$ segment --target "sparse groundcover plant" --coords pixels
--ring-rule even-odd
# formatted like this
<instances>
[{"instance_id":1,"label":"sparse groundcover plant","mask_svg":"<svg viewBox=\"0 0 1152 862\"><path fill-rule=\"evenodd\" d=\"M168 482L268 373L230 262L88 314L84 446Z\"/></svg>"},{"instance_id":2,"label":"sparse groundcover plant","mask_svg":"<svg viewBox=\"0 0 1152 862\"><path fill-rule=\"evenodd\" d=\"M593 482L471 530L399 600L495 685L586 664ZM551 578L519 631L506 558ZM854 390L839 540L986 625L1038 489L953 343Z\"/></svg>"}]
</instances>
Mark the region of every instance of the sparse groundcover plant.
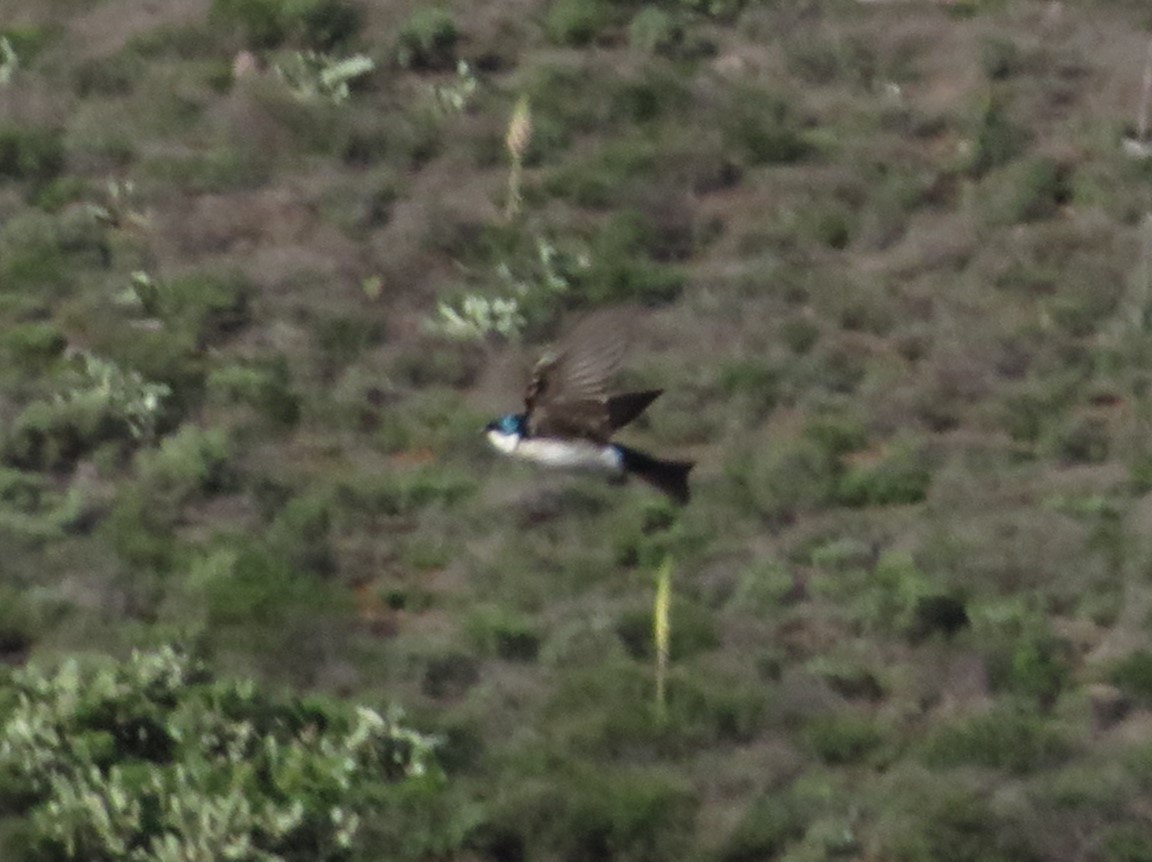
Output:
<instances>
[{"instance_id":1,"label":"sparse groundcover plant","mask_svg":"<svg viewBox=\"0 0 1152 862\"><path fill-rule=\"evenodd\" d=\"M6 673L0 682L0 769L5 807L23 819L8 835L18 844L37 847L59 860L297 859L346 860L355 848L363 817L370 809L407 788L440 783L433 757L435 741L372 709L319 698L283 700L259 690L251 681L216 680L203 664L170 647L136 653L126 662L70 660L54 671L34 667Z\"/></svg>"}]
</instances>

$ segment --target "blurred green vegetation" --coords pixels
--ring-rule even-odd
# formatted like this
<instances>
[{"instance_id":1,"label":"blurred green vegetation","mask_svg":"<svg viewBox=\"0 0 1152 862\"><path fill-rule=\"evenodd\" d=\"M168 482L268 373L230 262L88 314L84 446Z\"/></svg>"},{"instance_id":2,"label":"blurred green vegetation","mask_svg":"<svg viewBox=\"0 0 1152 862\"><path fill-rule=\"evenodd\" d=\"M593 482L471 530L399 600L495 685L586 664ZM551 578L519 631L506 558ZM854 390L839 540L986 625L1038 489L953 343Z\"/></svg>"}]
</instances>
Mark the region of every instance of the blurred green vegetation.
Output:
<instances>
[{"instance_id":1,"label":"blurred green vegetation","mask_svg":"<svg viewBox=\"0 0 1152 862\"><path fill-rule=\"evenodd\" d=\"M940 4L692 0L370 4L364 0L219 0L140 7L97 0L8 0L0 35L0 645L0 817L4 861L175 858L582 860L1147 860L1151 780L1152 624L1148 534L1152 415L1152 166L1136 112L1151 17L1139 2L1052 5L1043 0ZM692 503L680 510L644 486L538 472L489 451L480 429L516 405L532 359L581 313L618 304L638 309L637 339L618 386L667 390L620 438L657 454L695 460ZM675 560L665 710L654 705L653 571ZM290 70L335 68L352 56L365 58L344 99L306 99ZM523 103L521 209L508 217L509 119Z\"/></svg>"}]
</instances>

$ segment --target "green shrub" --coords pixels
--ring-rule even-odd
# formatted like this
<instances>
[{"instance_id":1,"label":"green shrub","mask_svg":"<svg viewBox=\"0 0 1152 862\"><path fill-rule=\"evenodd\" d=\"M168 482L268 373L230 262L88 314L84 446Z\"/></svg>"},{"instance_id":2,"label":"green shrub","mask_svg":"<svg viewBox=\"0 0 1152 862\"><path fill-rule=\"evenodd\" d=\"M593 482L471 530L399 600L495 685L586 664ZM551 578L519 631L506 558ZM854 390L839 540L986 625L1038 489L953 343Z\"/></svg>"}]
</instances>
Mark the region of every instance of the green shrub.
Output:
<instances>
[{"instance_id":1,"label":"green shrub","mask_svg":"<svg viewBox=\"0 0 1152 862\"><path fill-rule=\"evenodd\" d=\"M870 41L852 36L845 38L838 34L834 36L789 40L785 50L788 66L800 77L811 84L826 85L839 81L865 90L873 88L880 71L876 49Z\"/></svg>"},{"instance_id":2,"label":"green shrub","mask_svg":"<svg viewBox=\"0 0 1152 862\"><path fill-rule=\"evenodd\" d=\"M945 724L931 731L923 747L922 756L926 763L936 768L957 768L967 766L982 766L1016 774L1023 774L1055 765L1065 760L1073 750L1064 732L1035 711L1006 704L987 713Z\"/></svg>"},{"instance_id":3,"label":"green shrub","mask_svg":"<svg viewBox=\"0 0 1152 862\"><path fill-rule=\"evenodd\" d=\"M298 421L300 414L300 398L292 390L287 363L281 357L261 364L227 365L210 371L206 381L206 388L210 403L225 405L245 404L254 409L258 414L277 425L292 426Z\"/></svg>"},{"instance_id":4,"label":"green shrub","mask_svg":"<svg viewBox=\"0 0 1152 862\"><path fill-rule=\"evenodd\" d=\"M637 182L650 183L657 168L659 156L655 149L645 142L625 140L611 142L588 156L570 161L547 178L545 186L548 192L580 206L603 209L622 202L628 192Z\"/></svg>"},{"instance_id":5,"label":"green shrub","mask_svg":"<svg viewBox=\"0 0 1152 862\"><path fill-rule=\"evenodd\" d=\"M246 325L250 318L249 300L254 291L249 281L238 273L224 274L204 273L184 276L156 284L154 296L154 311L170 329L181 331L197 344L202 346L216 342Z\"/></svg>"},{"instance_id":6,"label":"green shrub","mask_svg":"<svg viewBox=\"0 0 1152 862\"><path fill-rule=\"evenodd\" d=\"M672 600L669 612L670 635L668 648L669 658L676 661L713 649L719 644L715 621L707 608L683 598ZM623 613L617 620L615 630L629 654L638 659L647 660L654 658L653 621L651 608L646 606Z\"/></svg>"},{"instance_id":7,"label":"green shrub","mask_svg":"<svg viewBox=\"0 0 1152 862\"><path fill-rule=\"evenodd\" d=\"M802 737L809 748L824 762L831 765L840 765L860 762L874 752L883 742L883 735L875 721L864 716L847 713L818 716L808 722L802 730Z\"/></svg>"},{"instance_id":8,"label":"green shrub","mask_svg":"<svg viewBox=\"0 0 1152 862\"><path fill-rule=\"evenodd\" d=\"M128 51L121 51L111 55L91 58L77 65L72 71L73 87L77 95L82 98L93 96L123 96L131 93L140 82L148 80L144 59L134 52Z\"/></svg>"},{"instance_id":9,"label":"green shrub","mask_svg":"<svg viewBox=\"0 0 1152 862\"><path fill-rule=\"evenodd\" d=\"M1009 110L1003 99L993 94L985 103L976 122L971 150L966 167L971 174L980 176L992 169L1006 164L1019 155L1027 142L1028 137L1025 131L1011 120Z\"/></svg>"},{"instance_id":10,"label":"green shrub","mask_svg":"<svg viewBox=\"0 0 1152 862\"><path fill-rule=\"evenodd\" d=\"M54 178L64 168L64 150L61 131L57 130L14 127L0 127L0 177L42 184Z\"/></svg>"},{"instance_id":11,"label":"green shrub","mask_svg":"<svg viewBox=\"0 0 1152 862\"><path fill-rule=\"evenodd\" d=\"M646 6L635 15L629 26L629 41L631 45L645 52L653 54L670 54L682 44L684 36L683 27L671 13L654 6Z\"/></svg>"},{"instance_id":12,"label":"green shrub","mask_svg":"<svg viewBox=\"0 0 1152 862\"><path fill-rule=\"evenodd\" d=\"M745 7L747 0L679 0L679 5L692 11L715 18L727 20L733 18Z\"/></svg>"},{"instance_id":13,"label":"green shrub","mask_svg":"<svg viewBox=\"0 0 1152 862\"><path fill-rule=\"evenodd\" d=\"M1111 681L1137 702L1145 706L1152 704L1152 651L1140 650L1129 655L1115 665L1109 675Z\"/></svg>"},{"instance_id":14,"label":"green shrub","mask_svg":"<svg viewBox=\"0 0 1152 862\"><path fill-rule=\"evenodd\" d=\"M1044 708L1054 703L1071 676L1070 646L1052 633L1047 620L1036 612L1009 606L1006 610L995 608L983 609L980 629L987 654L990 681L996 689L1008 691L1029 699Z\"/></svg>"},{"instance_id":15,"label":"green shrub","mask_svg":"<svg viewBox=\"0 0 1152 862\"><path fill-rule=\"evenodd\" d=\"M790 845L803 837L812 818L812 811L792 794L786 792L766 795L756 800L750 805L726 840L717 857L718 862L756 862L760 860L781 858Z\"/></svg>"},{"instance_id":16,"label":"green shrub","mask_svg":"<svg viewBox=\"0 0 1152 862\"><path fill-rule=\"evenodd\" d=\"M421 681L421 692L428 697L435 699L454 699L463 696L480 679L479 659L471 654L460 650L450 649L427 657Z\"/></svg>"},{"instance_id":17,"label":"green shrub","mask_svg":"<svg viewBox=\"0 0 1152 862\"><path fill-rule=\"evenodd\" d=\"M788 522L801 513L816 510L831 503L834 499L841 471L838 459L826 449L810 439L801 438L788 441L780 441L770 447L763 447L742 456L738 453L729 466L729 474L740 489L751 507L770 520Z\"/></svg>"},{"instance_id":18,"label":"green shrub","mask_svg":"<svg viewBox=\"0 0 1152 862\"><path fill-rule=\"evenodd\" d=\"M330 571L334 563L333 552L330 540L333 504L326 493L316 493L292 498L279 512L266 533L267 540L276 555L285 560L298 570L315 573L325 573Z\"/></svg>"},{"instance_id":19,"label":"green shrub","mask_svg":"<svg viewBox=\"0 0 1152 862\"><path fill-rule=\"evenodd\" d=\"M1147 862L1152 859L1152 839L1145 825L1141 824L1124 824L1106 827L1096 838L1102 851L1100 857L1105 862Z\"/></svg>"},{"instance_id":20,"label":"green shrub","mask_svg":"<svg viewBox=\"0 0 1152 862\"><path fill-rule=\"evenodd\" d=\"M781 97L766 94L761 91L735 93L720 120L726 146L736 151L747 165L753 166L794 163L804 158L813 151L802 124L789 101Z\"/></svg>"},{"instance_id":21,"label":"green shrub","mask_svg":"<svg viewBox=\"0 0 1152 862\"><path fill-rule=\"evenodd\" d=\"M922 450L912 444L896 445L877 463L850 467L839 480L836 496L837 501L844 505L856 507L911 504L921 502L925 499L931 480L931 472L926 464Z\"/></svg>"},{"instance_id":22,"label":"green shrub","mask_svg":"<svg viewBox=\"0 0 1152 862\"><path fill-rule=\"evenodd\" d=\"M751 420L758 422L767 416L776 407L781 396L783 373L776 364L762 359L743 359L730 361L722 366L717 375L717 387L727 395L737 397L743 402Z\"/></svg>"},{"instance_id":23,"label":"green shrub","mask_svg":"<svg viewBox=\"0 0 1152 862\"><path fill-rule=\"evenodd\" d=\"M38 621L26 596L20 591L7 586L0 586L0 661L7 663L16 663L26 655L35 640ZM0 722L4 719L3 705L5 700L0 692ZM0 789L0 807L6 794ZM0 776L4 776L4 770L0 767Z\"/></svg>"},{"instance_id":24,"label":"green shrub","mask_svg":"<svg viewBox=\"0 0 1152 862\"><path fill-rule=\"evenodd\" d=\"M227 434L221 429L205 429L189 424L183 426L173 435L164 439L158 448L142 451L138 457L139 470L142 478L153 489L178 502L189 499L196 495L216 493L225 489L231 480L230 470L232 453Z\"/></svg>"},{"instance_id":25,"label":"green shrub","mask_svg":"<svg viewBox=\"0 0 1152 862\"><path fill-rule=\"evenodd\" d=\"M469 632L478 649L485 654L512 661L534 661L539 654L541 635L531 623L519 615L497 607L477 609L468 624Z\"/></svg>"},{"instance_id":26,"label":"green shrub","mask_svg":"<svg viewBox=\"0 0 1152 862\"><path fill-rule=\"evenodd\" d=\"M356 846L362 817L401 787L436 786L440 780L432 759L433 741L366 707L352 707L324 698L282 700L257 689L251 682L216 681L204 666L169 648L150 653L136 653L126 662L70 660L53 672L33 667L7 674L0 684L0 702L9 705L0 715L0 774L5 775L4 800L25 818L23 839L54 859L75 860L227 858L347 859Z\"/></svg>"},{"instance_id":27,"label":"green shrub","mask_svg":"<svg viewBox=\"0 0 1152 862\"><path fill-rule=\"evenodd\" d=\"M263 49L276 47L287 42L320 50L329 50L347 41L356 31L360 23L357 7L348 0L213 0L211 16L215 23L230 33L239 33L245 44L252 48Z\"/></svg>"},{"instance_id":28,"label":"green shrub","mask_svg":"<svg viewBox=\"0 0 1152 862\"><path fill-rule=\"evenodd\" d=\"M60 490L52 479L41 474L0 467L0 530L9 542L38 546L49 541L59 540L69 533L90 526L93 510L85 482L75 482L65 491Z\"/></svg>"},{"instance_id":29,"label":"green shrub","mask_svg":"<svg viewBox=\"0 0 1152 862\"><path fill-rule=\"evenodd\" d=\"M101 444L109 441L128 438L129 430L126 418L117 415L104 395L97 391L90 391L64 401L35 401L20 412L6 431L3 441L3 458L8 463L25 469L40 470L56 470L69 467L79 458Z\"/></svg>"},{"instance_id":30,"label":"green shrub","mask_svg":"<svg viewBox=\"0 0 1152 862\"><path fill-rule=\"evenodd\" d=\"M1105 462L1108 458L1111 450L1111 430L1105 418L1089 415L1081 415L1068 418L1052 427L1042 443L1044 450L1066 464L1097 464Z\"/></svg>"},{"instance_id":31,"label":"green shrub","mask_svg":"<svg viewBox=\"0 0 1152 862\"><path fill-rule=\"evenodd\" d=\"M1018 160L990 172L981 184L980 202L989 224L1004 225L1040 220L1055 215L1060 205L1068 199L1070 192L1065 169L1050 158L1036 157Z\"/></svg>"},{"instance_id":32,"label":"green shrub","mask_svg":"<svg viewBox=\"0 0 1152 862\"><path fill-rule=\"evenodd\" d=\"M420 5L402 27L397 39L397 61L406 68L433 70L454 68L456 61L455 50L459 35L455 21L450 12L435 5Z\"/></svg>"},{"instance_id":33,"label":"green shrub","mask_svg":"<svg viewBox=\"0 0 1152 862\"><path fill-rule=\"evenodd\" d=\"M652 862L656 860L682 858L690 845L693 815L697 804L695 795L683 782L652 768L619 768L582 770L553 783L547 795L535 802L536 816L544 825L544 842L553 853L541 854L569 860L616 859L622 862Z\"/></svg>"},{"instance_id":34,"label":"green shrub","mask_svg":"<svg viewBox=\"0 0 1152 862\"><path fill-rule=\"evenodd\" d=\"M189 193L225 192L259 187L271 176L274 164L271 154L243 143L243 145L222 145L198 151L148 154L140 162L140 175L159 184L170 185Z\"/></svg>"},{"instance_id":35,"label":"green shrub","mask_svg":"<svg viewBox=\"0 0 1152 862\"><path fill-rule=\"evenodd\" d=\"M1019 825L995 807L984 790L977 791L958 786L951 780L933 779L930 785L915 788L906 799L886 812L874 831L874 852L868 855L897 862L1036 862L1047 857L1031 847Z\"/></svg>"},{"instance_id":36,"label":"green shrub","mask_svg":"<svg viewBox=\"0 0 1152 862\"><path fill-rule=\"evenodd\" d=\"M549 6L545 23L545 29L550 39L558 44L576 46L586 45L598 36L601 31L616 22L617 14L605 0L552 0Z\"/></svg>"},{"instance_id":37,"label":"green shrub","mask_svg":"<svg viewBox=\"0 0 1152 862\"><path fill-rule=\"evenodd\" d=\"M572 292L588 303L598 305L634 302L651 305L670 302L680 294L684 284L684 275L678 267L652 260L648 256L660 242L659 233L647 219L638 213L626 210L602 225L590 242L589 265L581 271Z\"/></svg>"},{"instance_id":38,"label":"green shrub","mask_svg":"<svg viewBox=\"0 0 1152 862\"><path fill-rule=\"evenodd\" d=\"M104 231L91 217L79 212L65 213L55 216L32 209L13 216L0 225L0 281L7 291L38 291L42 296L68 288L78 269L105 269L110 261L110 251Z\"/></svg>"},{"instance_id":39,"label":"green shrub","mask_svg":"<svg viewBox=\"0 0 1152 862\"><path fill-rule=\"evenodd\" d=\"M62 356L68 340L53 322L44 321L14 325L0 333L0 351L4 352L10 363L29 373L41 372L47 365Z\"/></svg>"},{"instance_id":40,"label":"green shrub","mask_svg":"<svg viewBox=\"0 0 1152 862\"><path fill-rule=\"evenodd\" d=\"M1005 80L1020 71L1022 64L1021 52L1017 44L1010 37L1000 36L992 36L983 40L981 47L981 64L987 77L992 80Z\"/></svg>"},{"instance_id":41,"label":"green shrub","mask_svg":"<svg viewBox=\"0 0 1152 862\"><path fill-rule=\"evenodd\" d=\"M401 470L358 478L355 483L341 483L336 490L337 498L342 506L374 515L397 516L408 515L438 503L450 507L468 498L476 489L475 481L438 469L426 468L414 470Z\"/></svg>"}]
</instances>

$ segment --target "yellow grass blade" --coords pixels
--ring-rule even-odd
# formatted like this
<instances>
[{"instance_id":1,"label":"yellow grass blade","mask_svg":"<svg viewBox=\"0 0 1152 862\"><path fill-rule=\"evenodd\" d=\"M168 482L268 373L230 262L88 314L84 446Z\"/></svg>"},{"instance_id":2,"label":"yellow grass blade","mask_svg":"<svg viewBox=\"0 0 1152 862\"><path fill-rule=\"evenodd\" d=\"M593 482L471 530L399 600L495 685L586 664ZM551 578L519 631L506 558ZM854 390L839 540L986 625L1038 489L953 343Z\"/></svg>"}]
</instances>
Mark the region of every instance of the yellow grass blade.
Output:
<instances>
[{"instance_id":1,"label":"yellow grass blade","mask_svg":"<svg viewBox=\"0 0 1152 862\"><path fill-rule=\"evenodd\" d=\"M670 587L672 571L672 560L670 556L666 556L657 573L657 577L653 616L653 628L656 658L655 708L658 719L662 721L666 718L666 678L669 654L670 630Z\"/></svg>"}]
</instances>

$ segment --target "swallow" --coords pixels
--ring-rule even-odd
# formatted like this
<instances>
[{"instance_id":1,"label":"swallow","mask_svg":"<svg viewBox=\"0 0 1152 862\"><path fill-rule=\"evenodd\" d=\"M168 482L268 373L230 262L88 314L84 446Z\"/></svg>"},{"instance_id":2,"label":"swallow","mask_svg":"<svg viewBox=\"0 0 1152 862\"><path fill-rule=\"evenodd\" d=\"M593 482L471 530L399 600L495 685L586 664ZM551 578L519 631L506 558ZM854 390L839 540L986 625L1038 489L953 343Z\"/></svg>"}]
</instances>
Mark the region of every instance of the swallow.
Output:
<instances>
[{"instance_id":1,"label":"swallow","mask_svg":"<svg viewBox=\"0 0 1152 862\"><path fill-rule=\"evenodd\" d=\"M629 340L629 316L613 310L590 315L574 328L555 350L545 353L535 365L524 396L524 412L506 414L486 425L485 432L490 445L508 455L555 469L598 472L622 480L632 475L659 489L679 504L689 501L688 475L694 463L661 459L612 441L613 434L637 418L664 391L660 389L613 394L606 393L607 381L622 362Z\"/></svg>"}]
</instances>

